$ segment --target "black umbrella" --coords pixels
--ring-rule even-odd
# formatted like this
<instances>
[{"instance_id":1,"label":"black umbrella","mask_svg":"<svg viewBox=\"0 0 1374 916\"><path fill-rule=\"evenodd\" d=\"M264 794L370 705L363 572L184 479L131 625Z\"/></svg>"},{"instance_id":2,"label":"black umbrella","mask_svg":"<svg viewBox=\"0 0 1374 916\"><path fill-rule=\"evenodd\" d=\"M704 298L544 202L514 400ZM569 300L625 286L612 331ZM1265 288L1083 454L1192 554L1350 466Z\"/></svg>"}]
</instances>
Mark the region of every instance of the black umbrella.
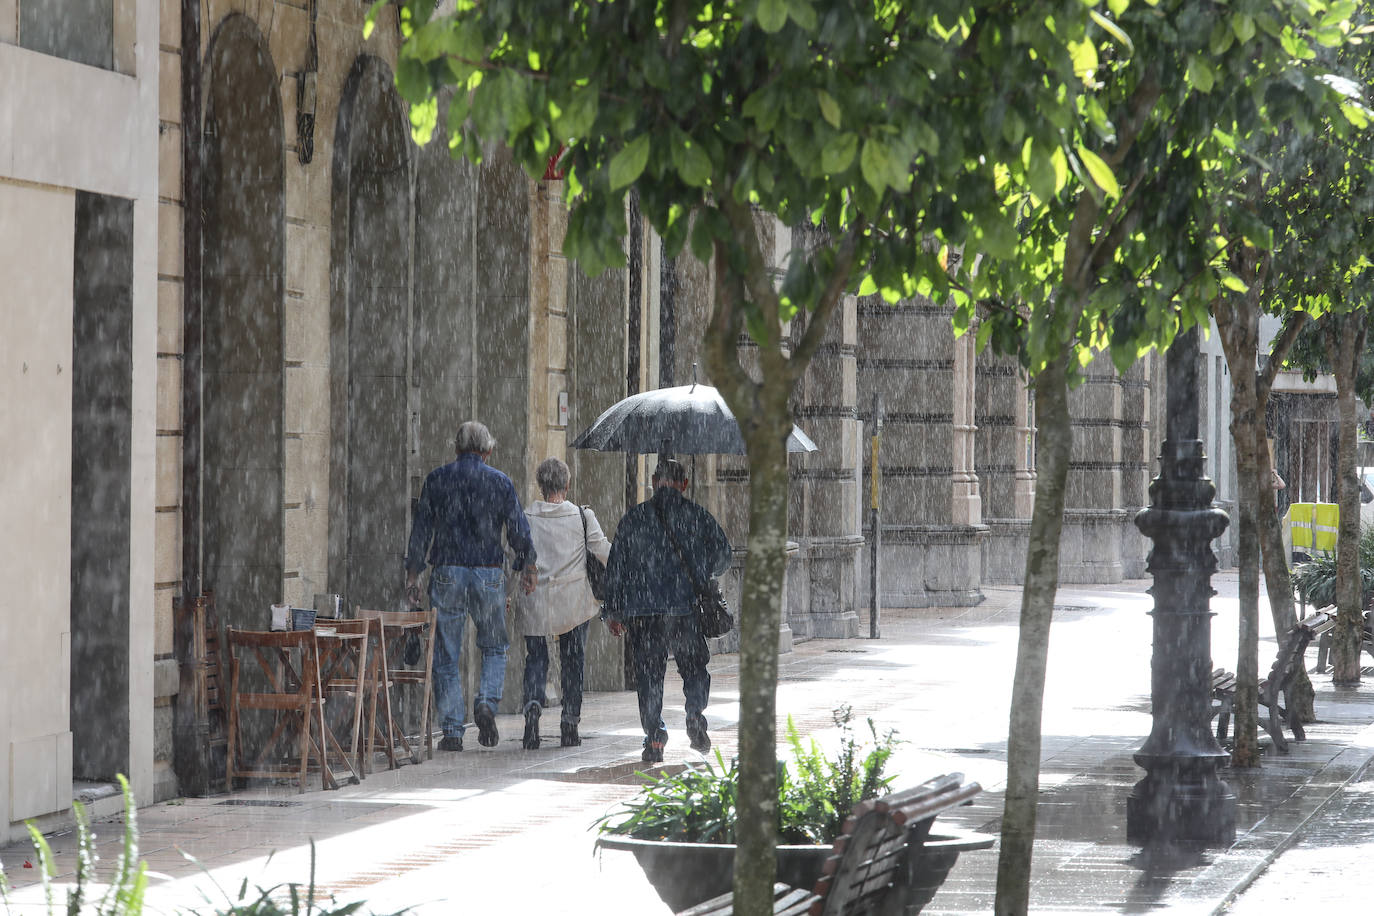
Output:
<instances>
[{"instance_id":1,"label":"black umbrella","mask_svg":"<svg viewBox=\"0 0 1374 916\"><path fill-rule=\"evenodd\" d=\"M608 409L570 444L573 448L634 453L695 454L745 454L745 443L734 416L716 388L698 384L646 391L626 398ZM809 452L817 450L817 445L801 430L794 425L786 443L788 452Z\"/></svg>"}]
</instances>

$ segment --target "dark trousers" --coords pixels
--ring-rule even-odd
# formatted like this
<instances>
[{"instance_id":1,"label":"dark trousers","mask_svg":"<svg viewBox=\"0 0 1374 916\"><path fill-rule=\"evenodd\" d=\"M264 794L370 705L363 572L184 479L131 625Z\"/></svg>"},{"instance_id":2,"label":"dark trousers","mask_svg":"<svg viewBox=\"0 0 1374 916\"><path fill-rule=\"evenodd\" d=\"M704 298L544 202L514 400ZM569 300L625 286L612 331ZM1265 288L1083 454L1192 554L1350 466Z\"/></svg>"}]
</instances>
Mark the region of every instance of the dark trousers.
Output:
<instances>
[{"instance_id":1,"label":"dark trousers","mask_svg":"<svg viewBox=\"0 0 1374 916\"><path fill-rule=\"evenodd\" d=\"M666 730L662 717L662 709L667 657L671 651L683 681L684 709L688 719L701 714L706 707L709 699L710 677L707 667L710 655L706 640L699 631L694 614L680 615L655 615L631 617L626 622L633 652L640 718L647 742L660 735L666 738Z\"/></svg>"},{"instance_id":2,"label":"dark trousers","mask_svg":"<svg viewBox=\"0 0 1374 916\"><path fill-rule=\"evenodd\" d=\"M585 644L590 623L584 622L572 630L558 636L561 672L562 705L561 722L573 725L579 724L583 693L585 664ZM547 702L546 686L549 663L547 636L527 636L522 710L533 704L541 706Z\"/></svg>"}]
</instances>

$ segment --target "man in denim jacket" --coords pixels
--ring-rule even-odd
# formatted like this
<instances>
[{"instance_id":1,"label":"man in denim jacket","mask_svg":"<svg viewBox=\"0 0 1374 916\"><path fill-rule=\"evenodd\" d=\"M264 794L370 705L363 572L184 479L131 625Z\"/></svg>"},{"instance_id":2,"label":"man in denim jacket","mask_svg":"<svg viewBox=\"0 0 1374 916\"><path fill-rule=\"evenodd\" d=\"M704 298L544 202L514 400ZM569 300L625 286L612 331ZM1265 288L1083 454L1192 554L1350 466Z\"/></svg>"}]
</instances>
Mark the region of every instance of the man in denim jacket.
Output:
<instances>
[{"instance_id":1,"label":"man in denim jacket","mask_svg":"<svg viewBox=\"0 0 1374 916\"><path fill-rule=\"evenodd\" d=\"M417 578L427 563L432 567L427 591L438 616L433 668L436 703L444 735L439 746L443 751L461 751L465 722L460 660L467 617L471 616L476 630L476 643L482 655L480 682L473 709L481 746L493 747L500 741L494 717L502 695L509 641L505 621L502 533L514 554L513 569L521 573L521 586L528 594L536 584L535 554L530 529L512 482L505 474L486 465L496 442L484 424L471 420L460 425L455 440L456 460L428 474L415 510L406 558L407 599L413 607L421 604Z\"/></svg>"},{"instance_id":2,"label":"man in denim jacket","mask_svg":"<svg viewBox=\"0 0 1374 916\"><path fill-rule=\"evenodd\" d=\"M618 524L607 567L604 615L615 636L628 632L633 652L641 724L645 732L643 761L661 762L668 735L661 715L667 656L671 650L683 680L686 727L692 749L704 752L711 747L704 711L709 698L708 647L693 610L694 588L683 561L691 565L692 575L700 584L723 573L729 566L732 550L724 531L707 510L684 497L688 482L685 468L675 459L662 459L653 474L653 497L629 510Z\"/></svg>"}]
</instances>

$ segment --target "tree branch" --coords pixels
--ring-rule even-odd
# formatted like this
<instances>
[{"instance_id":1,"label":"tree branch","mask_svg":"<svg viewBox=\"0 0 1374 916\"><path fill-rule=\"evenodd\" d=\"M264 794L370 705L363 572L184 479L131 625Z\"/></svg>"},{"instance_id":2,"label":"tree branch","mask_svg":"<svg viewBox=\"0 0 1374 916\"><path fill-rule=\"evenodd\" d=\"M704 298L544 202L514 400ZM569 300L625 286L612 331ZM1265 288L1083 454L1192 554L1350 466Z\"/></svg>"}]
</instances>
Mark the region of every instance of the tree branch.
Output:
<instances>
[{"instance_id":1,"label":"tree branch","mask_svg":"<svg viewBox=\"0 0 1374 916\"><path fill-rule=\"evenodd\" d=\"M859 239L865 230L866 221L861 218L850 229L836 253L835 264L817 307L808 320L807 326L788 363L790 380L794 383L803 373L823 339L830 317L843 297L855 259Z\"/></svg>"},{"instance_id":2,"label":"tree branch","mask_svg":"<svg viewBox=\"0 0 1374 916\"><path fill-rule=\"evenodd\" d=\"M1286 358L1289 351L1296 340L1309 315L1305 312L1290 312L1282 325L1280 333L1271 346L1271 354L1263 370L1257 377L1257 388L1261 394L1266 395L1271 389L1279 368Z\"/></svg>"}]
</instances>

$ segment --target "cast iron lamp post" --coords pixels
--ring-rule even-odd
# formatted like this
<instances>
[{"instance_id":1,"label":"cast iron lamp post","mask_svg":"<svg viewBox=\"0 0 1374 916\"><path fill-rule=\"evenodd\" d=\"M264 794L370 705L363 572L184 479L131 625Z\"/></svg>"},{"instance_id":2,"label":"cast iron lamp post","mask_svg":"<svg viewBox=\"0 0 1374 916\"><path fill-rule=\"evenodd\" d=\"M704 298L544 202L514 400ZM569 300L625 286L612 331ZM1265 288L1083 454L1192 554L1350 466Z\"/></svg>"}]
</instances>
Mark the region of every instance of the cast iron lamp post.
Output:
<instances>
[{"instance_id":1,"label":"cast iron lamp post","mask_svg":"<svg viewBox=\"0 0 1374 916\"><path fill-rule=\"evenodd\" d=\"M1211 643L1210 578L1218 565L1209 543L1223 532L1230 521L1224 512L1211 506L1216 489L1204 473L1205 455L1198 434L1197 360L1199 335L1196 328L1178 336L1167 352L1166 437L1162 447L1159 473L1150 486L1151 505L1136 515L1135 524L1153 543L1147 566L1154 579L1153 648L1151 667L1152 732L1133 758L1147 773L1134 787L1127 803L1127 838L1131 842L1225 845L1234 840L1236 798L1217 773L1230 759L1213 736L1210 726Z\"/></svg>"}]
</instances>

